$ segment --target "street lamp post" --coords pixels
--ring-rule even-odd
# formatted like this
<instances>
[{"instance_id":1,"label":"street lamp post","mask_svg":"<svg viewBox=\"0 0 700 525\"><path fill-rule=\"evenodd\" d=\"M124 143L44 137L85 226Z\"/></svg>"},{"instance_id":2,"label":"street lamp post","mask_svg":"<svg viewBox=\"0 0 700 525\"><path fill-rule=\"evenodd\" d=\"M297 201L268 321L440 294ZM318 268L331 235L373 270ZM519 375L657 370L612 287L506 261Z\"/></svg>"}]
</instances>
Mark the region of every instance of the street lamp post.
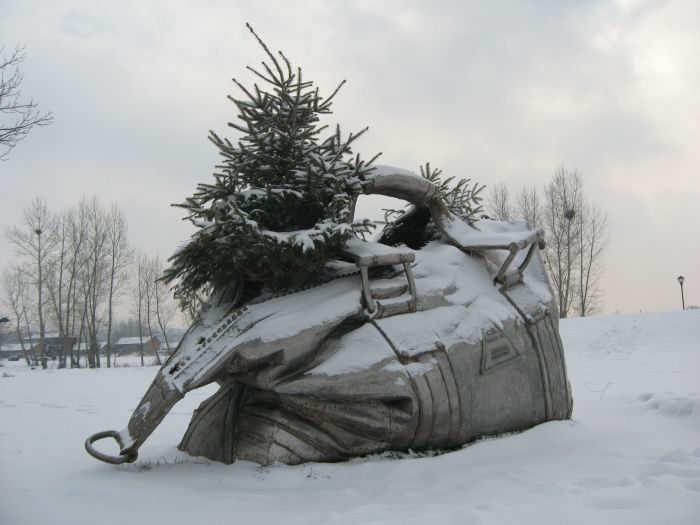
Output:
<instances>
[{"instance_id":1,"label":"street lamp post","mask_svg":"<svg viewBox=\"0 0 700 525\"><path fill-rule=\"evenodd\" d=\"M682 302L682 306L683 310L685 309L684 296L683 286L684 282L684 278L682 275L677 277L677 279L680 285L681 291Z\"/></svg>"}]
</instances>

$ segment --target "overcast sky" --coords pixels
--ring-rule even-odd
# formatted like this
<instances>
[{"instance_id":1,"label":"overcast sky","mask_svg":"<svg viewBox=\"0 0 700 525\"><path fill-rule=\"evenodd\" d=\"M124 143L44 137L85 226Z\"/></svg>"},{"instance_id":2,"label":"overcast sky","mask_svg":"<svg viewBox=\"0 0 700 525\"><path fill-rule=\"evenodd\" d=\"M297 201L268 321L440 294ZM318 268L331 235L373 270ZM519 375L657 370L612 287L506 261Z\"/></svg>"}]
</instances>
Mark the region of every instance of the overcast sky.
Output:
<instances>
[{"instance_id":1,"label":"overcast sky","mask_svg":"<svg viewBox=\"0 0 700 525\"><path fill-rule=\"evenodd\" d=\"M258 64L263 56L243 24L250 22L272 49L280 49L327 93L346 78L329 123L339 122L346 131L371 126L354 148L368 158L381 150L381 163L413 170L428 160L448 176L471 178L487 185L503 181L516 193L523 185L543 186L559 164L581 171L587 195L608 213L611 239L603 277L604 312L635 312L680 308L679 274L685 274L686 304L700 304L700 11L699 1L389 1L201 1L133 2L4 0L0 9L0 46L27 45L22 91L54 114L55 123L32 132L0 166L0 227L18 223L23 208L38 195L56 212L89 193L118 203L127 213L133 244L166 257L193 229L181 220L182 210L168 206L190 195L198 182L209 180L219 156L207 139L209 128L234 139L226 123L236 118L227 94L235 93L231 77L253 82L244 66ZM0 267L10 263L13 252L4 237L0 240Z\"/></svg>"}]
</instances>

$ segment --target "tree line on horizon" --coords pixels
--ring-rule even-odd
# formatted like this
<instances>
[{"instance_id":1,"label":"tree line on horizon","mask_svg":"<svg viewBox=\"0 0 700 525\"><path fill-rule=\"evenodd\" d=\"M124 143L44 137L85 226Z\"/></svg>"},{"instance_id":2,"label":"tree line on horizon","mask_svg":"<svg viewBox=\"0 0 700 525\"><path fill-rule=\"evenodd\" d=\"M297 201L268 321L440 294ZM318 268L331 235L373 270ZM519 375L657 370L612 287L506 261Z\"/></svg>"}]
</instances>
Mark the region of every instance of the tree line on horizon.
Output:
<instances>
[{"instance_id":1,"label":"tree line on horizon","mask_svg":"<svg viewBox=\"0 0 700 525\"><path fill-rule=\"evenodd\" d=\"M170 351L169 326L177 311L170 289L160 279L164 265L160 258L135 249L129 244L127 222L124 213L116 204L106 205L96 197L83 197L76 205L58 213L52 213L42 199L35 199L26 207L19 223L5 229L5 236L14 249L16 258L0 275L0 303L4 306L1 316L5 329L13 331L21 346L24 357L30 365L29 350L35 346L38 350L37 359L43 368L48 367L44 341L48 331L57 333L62 343L57 356L58 368L113 366L114 357L112 348L115 338L115 306L124 304L135 321L136 334L143 341L154 337L155 332L163 334L165 346ZM156 350L153 357L158 364L162 361ZM145 363L142 342L141 365ZM106 339L106 345L98 344L101 337ZM81 348L84 344L85 350L81 357Z\"/></svg>"}]
</instances>

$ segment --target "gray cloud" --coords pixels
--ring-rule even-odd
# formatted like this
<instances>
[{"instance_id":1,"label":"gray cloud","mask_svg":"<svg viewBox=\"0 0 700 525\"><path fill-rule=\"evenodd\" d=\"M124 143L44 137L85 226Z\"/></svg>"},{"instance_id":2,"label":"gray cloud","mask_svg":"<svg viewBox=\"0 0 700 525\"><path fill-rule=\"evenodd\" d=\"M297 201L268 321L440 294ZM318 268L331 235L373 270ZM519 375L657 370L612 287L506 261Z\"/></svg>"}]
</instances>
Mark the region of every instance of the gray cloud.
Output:
<instances>
[{"instance_id":1,"label":"gray cloud","mask_svg":"<svg viewBox=\"0 0 700 525\"><path fill-rule=\"evenodd\" d=\"M371 125L357 149L367 156L383 150L383 162L413 169L428 160L450 175L469 177L489 185L504 180L516 190L523 184L542 186L558 163L581 170L590 196L610 213L612 238L605 280L607 312L677 308L676 274L685 272L688 303L698 292L700 248L694 228L700 221L699 142L700 136L700 38L697 33L700 10L696 2L639 2L505 2L331 1L281 2L16 2L4 7L0 27L6 45L27 43L24 91L56 115L55 123L30 135L0 167L0 224L14 224L31 197L42 196L57 210L87 193L115 200L127 210L134 242L166 255L192 231L169 204L188 196L198 181L206 181L218 159L206 136L209 128L230 135L225 124L236 116L225 95L233 92L232 75L250 82L244 66L257 64L263 57L243 25L249 20L272 48L280 48L328 93L341 79L348 78L331 119L349 130ZM5 240L0 241L0 266L12 257Z\"/></svg>"}]
</instances>

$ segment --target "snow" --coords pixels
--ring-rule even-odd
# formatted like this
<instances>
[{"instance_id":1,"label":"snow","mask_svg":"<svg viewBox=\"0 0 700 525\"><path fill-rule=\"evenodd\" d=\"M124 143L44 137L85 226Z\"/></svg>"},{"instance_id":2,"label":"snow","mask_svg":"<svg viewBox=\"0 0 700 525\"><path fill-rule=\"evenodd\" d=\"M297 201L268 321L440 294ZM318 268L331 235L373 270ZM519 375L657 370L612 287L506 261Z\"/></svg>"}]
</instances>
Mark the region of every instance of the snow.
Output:
<instances>
[{"instance_id":1,"label":"snow","mask_svg":"<svg viewBox=\"0 0 700 525\"><path fill-rule=\"evenodd\" d=\"M395 355L376 329L368 323L349 333L331 344L337 347L332 349L334 353L326 360L309 372L316 375L321 374L329 376L364 370L382 362L395 362Z\"/></svg>"},{"instance_id":2,"label":"snow","mask_svg":"<svg viewBox=\"0 0 700 525\"><path fill-rule=\"evenodd\" d=\"M90 346L89 342L81 342L80 344L76 345L74 345L74 349L83 352L81 351L86 351L89 347ZM107 342L97 342L97 347L100 349L105 348L107 344ZM144 339L144 344L148 343L147 339ZM117 346L122 343L118 342L114 344Z\"/></svg>"},{"instance_id":3,"label":"snow","mask_svg":"<svg viewBox=\"0 0 700 525\"><path fill-rule=\"evenodd\" d=\"M415 177L423 179L422 177L413 172L400 168L392 166L386 165L381 165L377 164L372 166L369 178L377 176L385 176L397 174L400 175Z\"/></svg>"},{"instance_id":4,"label":"snow","mask_svg":"<svg viewBox=\"0 0 700 525\"><path fill-rule=\"evenodd\" d=\"M369 242L361 240L357 238L352 238L345 241L346 250L358 259L366 263L376 258L383 258L392 257L398 260L403 260L402 255L405 259L406 254L410 254L412 250L405 248L397 248L374 242Z\"/></svg>"},{"instance_id":5,"label":"snow","mask_svg":"<svg viewBox=\"0 0 700 525\"><path fill-rule=\"evenodd\" d=\"M0 352L8 352L13 353L22 351L23 347L21 343L13 343L11 344L4 344L0 345ZM25 342L24 349L29 349L30 344Z\"/></svg>"},{"instance_id":6,"label":"snow","mask_svg":"<svg viewBox=\"0 0 700 525\"><path fill-rule=\"evenodd\" d=\"M216 390L214 385L191 392L174 408L144 446L137 463L117 467L98 462L83 451L84 438L97 431L123 426L158 369L133 367L92 370L30 370L21 362L4 362L0 375L0 523L11 525L46 523L99 524L282 523L286 524L523 524L698 524L700 509L700 311L610 316L563 320L561 326L574 398L574 420L544 424L522 433L487 439L443 455L385 454L344 463L262 467L248 462L225 465L187 456L175 449L197 405ZM97 446L113 454L117 445L100 441Z\"/></svg>"},{"instance_id":7,"label":"snow","mask_svg":"<svg viewBox=\"0 0 700 525\"><path fill-rule=\"evenodd\" d=\"M151 338L145 335L142 340L139 336L130 336L128 337L122 337L114 344L119 345L140 345L143 340L144 345L148 344Z\"/></svg>"},{"instance_id":8,"label":"snow","mask_svg":"<svg viewBox=\"0 0 700 525\"><path fill-rule=\"evenodd\" d=\"M511 244L515 244L520 248L526 247L537 239L537 233L527 229L524 231L502 231L498 232L488 231L478 231L469 227L457 217L453 217L454 220L445 225L448 234L452 239L456 240L463 249L507 249ZM482 227L490 221L478 221L477 226Z\"/></svg>"},{"instance_id":9,"label":"snow","mask_svg":"<svg viewBox=\"0 0 700 525\"><path fill-rule=\"evenodd\" d=\"M482 261L469 256L457 248L442 241L433 241L417 252L404 246L400 249L382 246L374 253L381 258L401 254L404 259L416 258L412 270L415 280L418 311L375 320L377 327L392 343L397 352L406 357L413 357L444 345L450 346L460 342L479 342L484 330L494 325L501 326L503 321L514 316L514 311L502 294L493 286L491 278ZM266 323L236 339L226 338L222 347L231 348L254 335L268 341L283 340L283 336L291 335L290 328L322 325L353 312L346 307L359 304L359 297L352 299L347 294L353 291L359 295L359 277L353 276L310 291L284 298L292 303L270 305L276 313L270 317L267 302L254 307L256 316L266 315ZM393 361L395 355L372 327L366 326L342 337L329 352L332 356L308 372L330 376L372 368L384 361ZM400 288L408 284L405 274L400 273L393 278L371 279L369 285L372 291ZM370 259L371 250L366 247L375 245L358 240L348 246L358 258ZM405 293L397 297L380 301L384 305L407 300L411 297ZM533 299L524 294L520 302L524 304ZM421 363L420 370L427 370L433 365ZM267 313L257 312L258 307Z\"/></svg>"}]
</instances>

